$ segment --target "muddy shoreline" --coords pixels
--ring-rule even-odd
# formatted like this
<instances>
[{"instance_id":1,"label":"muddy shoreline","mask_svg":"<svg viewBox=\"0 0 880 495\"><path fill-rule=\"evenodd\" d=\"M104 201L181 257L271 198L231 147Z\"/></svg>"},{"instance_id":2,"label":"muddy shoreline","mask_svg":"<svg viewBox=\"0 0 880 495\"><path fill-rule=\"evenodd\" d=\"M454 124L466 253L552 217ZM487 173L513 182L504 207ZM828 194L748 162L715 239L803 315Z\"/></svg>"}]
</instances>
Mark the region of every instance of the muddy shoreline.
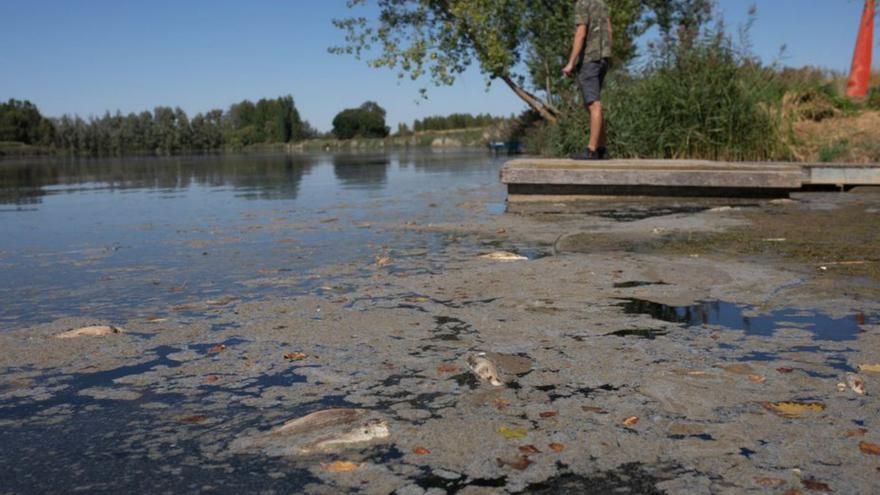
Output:
<instances>
[{"instance_id":1,"label":"muddy shoreline","mask_svg":"<svg viewBox=\"0 0 880 495\"><path fill-rule=\"evenodd\" d=\"M786 202L753 201L744 205L675 200L647 206L620 199L582 205L536 205L515 213L484 215L495 194L477 188L455 207L472 220L421 224L402 217L374 221L368 228L409 235L441 236L445 242L424 252L379 249L371 263L339 262L309 272L311 283L287 290L305 277L279 273L252 278L252 284L275 284L275 294L250 299L227 294L177 307L140 307L141 317L116 320L69 317L0 333L0 445L0 493L157 491L360 493L605 493L618 489L631 493L872 493L880 481L880 459L859 446L880 443L880 374L859 371L859 365L880 363L880 285L875 247L880 245L880 193L802 194ZM323 453L283 457L232 451L234 440L270 430L288 420L331 407L363 408L383 417L390 427L389 439ZM466 366L466 356L479 351L495 353L506 385L497 388L477 380ZM59 341L54 334L92 324L119 325L126 333ZM866 381L867 395L837 389L848 373L859 373ZM529 260L501 264L479 256L497 250L523 253ZM339 473L327 468L339 460L356 467Z\"/></svg>"}]
</instances>

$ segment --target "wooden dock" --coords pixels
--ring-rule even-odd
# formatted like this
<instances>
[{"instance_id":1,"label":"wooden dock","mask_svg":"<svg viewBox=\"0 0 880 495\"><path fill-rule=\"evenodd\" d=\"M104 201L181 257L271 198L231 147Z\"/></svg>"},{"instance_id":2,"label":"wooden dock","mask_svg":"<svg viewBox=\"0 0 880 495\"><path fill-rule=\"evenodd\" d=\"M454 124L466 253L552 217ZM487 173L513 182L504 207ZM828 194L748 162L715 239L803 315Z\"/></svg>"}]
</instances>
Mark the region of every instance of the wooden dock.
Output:
<instances>
[{"instance_id":1,"label":"wooden dock","mask_svg":"<svg viewBox=\"0 0 880 495\"><path fill-rule=\"evenodd\" d=\"M552 200L556 197L613 196L738 197L783 197L794 191L822 188L844 188L852 186L880 186L880 164L781 163L775 162L720 162L696 160L623 160L589 161L529 158L512 160L506 163L501 172L501 181L508 186L509 201L539 200L543 197Z\"/></svg>"}]
</instances>

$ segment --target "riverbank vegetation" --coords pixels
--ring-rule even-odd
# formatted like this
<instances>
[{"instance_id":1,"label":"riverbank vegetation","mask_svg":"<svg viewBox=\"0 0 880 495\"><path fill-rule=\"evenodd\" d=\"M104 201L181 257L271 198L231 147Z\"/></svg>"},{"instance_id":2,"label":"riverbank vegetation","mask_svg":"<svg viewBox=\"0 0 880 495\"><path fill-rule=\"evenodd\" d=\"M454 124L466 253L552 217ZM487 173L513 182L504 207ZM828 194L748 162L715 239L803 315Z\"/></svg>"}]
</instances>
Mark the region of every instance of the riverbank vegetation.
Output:
<instances>
[{"instance_id":1,"label":"riverbank vegetation","mask_svg":"<svg viewBox=\"0 0 880 495\"><path fill-rule=\"evenodd\" d=\"M839 75L811 68L792 70L760 61L749 49L748 32L758 13L752 8L749 21L733 36L714 8L713 0L619 0L611 6L615 39L613 64L604 95L611 152L615 157L757 160L824 159L879 160L880 139L865 131L861 138L828 140L839 119L851 119L880 110L880 83L876 80L869 101L857 104L844 97ZM528 106L515 137L525 141L529 152L560 157L586 149L588 117L572 80L562 75L571 41L574 2L535 2L527 0L431 1L419 2L379 1L378 15L358 12L335 23L345 34L347 41L330 52L366 58L371 66L390 69L413 79L428 78L434 85L451 85L467 67L476 66L489 79L505 83ZM364 7L364 0L348 2L353 9ZM829 131L810 129L823 123L828 121ZM877 120L865 117L855 127ZM880 137L880 128L873 128L873 134Z\"/></svg>"},{"instance_id":2,"label":"riverbank vegetation","mask_svg":"<svg viewBox=\"0 0 880 495\"><path fill-rule=\"evenodd\" d=\"M54 119L43 117L35 105L27 101L12 100L0 105L0 148L0 154L25 154L58 153L89 156L136 154L144 155L218 151L270 143L289 143L317 136L317 132L306 122L302 120L291 95L274 99L262 99L254 103L247 100L230 106L228 110L215 110L198 114L191 118L180 108L158 107L153 110L124 115L120 112L86 119L67 115Z\"/></svg>"},{"instance_id":3,"label":"riverbank vegetation","mask_svg":"<svg viewBox=\"0 0 880 495\"><path fill-rule=\"evenodd\" d=\"M397 133L391 134L386 122L386 110L374 102L367 102L356 108L342 110L333 121L333 131L321 134L301 117L291 96L273 99L262 99L254 103L246 100L230 106L227 111L217 110L197 114L191 120L181 108L159 107L151 111L125 115L105 113L103 117L84 119L78 116L44 117L35 105L27 101L12 100L0 104L0 155L29 156L58 154L84 156L159 155L235 151L273 152L378 149L409 147L476 147L507 138L516 120L488 115L454 114L447 117L437 116L415 121L412 128L402 123Z\"/></svg>"}]
</instances>

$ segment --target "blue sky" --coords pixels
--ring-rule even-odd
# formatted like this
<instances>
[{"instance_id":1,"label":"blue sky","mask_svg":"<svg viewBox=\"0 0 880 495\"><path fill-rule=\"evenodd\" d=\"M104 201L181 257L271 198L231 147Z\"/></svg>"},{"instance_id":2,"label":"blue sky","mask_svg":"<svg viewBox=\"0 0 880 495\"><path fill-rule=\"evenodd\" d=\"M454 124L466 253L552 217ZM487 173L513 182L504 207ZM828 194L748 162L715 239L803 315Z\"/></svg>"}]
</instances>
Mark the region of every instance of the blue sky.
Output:
<instances>
[{"instance_id":1,"label":"blue sky","mask_svg":"<svg viewBox=\"0 0 880 495\"><path fill-rule=\"evenodd\" d=\"M524 105L503 85L495 84L487 93L483 77L474 70L450 88L430 89L428 101L420 101L418 90L427 83L401 82L391 71L371 69L352 58L327 54L327 48L341 40L329 21L347 13L344 0L0 0L0 99L16 98L33 100L50 117L74 112L83 116L102 114L105 110L138 111L160 105L180 106L191 114L213 108L224 108L235 101L292 94L303 116L320 129L327 130L336 111L373 99L388 109L391 125L423 116L456 112L486 112L505 115L520 111ZM844 71L849 67L862 5L860 0L720 0L719 7L731 27L742 23L751 4L757 4L759 19L752 33L753 50L767 61L774 60L783 44L788 46L784 63L791 66L816 65Z\"/></svg>"}]
</instances>

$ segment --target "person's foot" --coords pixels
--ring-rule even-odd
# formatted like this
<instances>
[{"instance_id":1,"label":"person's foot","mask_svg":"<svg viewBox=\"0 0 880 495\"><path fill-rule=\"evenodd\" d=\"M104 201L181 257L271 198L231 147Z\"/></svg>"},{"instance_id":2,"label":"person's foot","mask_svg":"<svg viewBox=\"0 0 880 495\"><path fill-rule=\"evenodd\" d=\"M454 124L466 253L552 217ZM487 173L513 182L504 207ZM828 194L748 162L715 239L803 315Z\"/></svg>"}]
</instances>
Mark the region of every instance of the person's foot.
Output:
<instances>
[{"instance_id":1,"label":"person's foot","mask_svg":"<svg viewBox=\"0 0 880 495\"><path fill-rule=\"evenodd\" d=\"M588 149L583 153L578 153L569 156L573 160L602 160L599 150L592 150Z\"/></svg>"},{"instance_id":2,"label":"person's foot","mask_svg":"<svg viewBox=\"0 0 880 495\"><path fill-rule=\"evenodd\" d=\"M600 158L597 159L604 160L609 160L610 156L608 151L606 147L601 147L596 150L596 152Z\"/></svg>"}]
</instances>

